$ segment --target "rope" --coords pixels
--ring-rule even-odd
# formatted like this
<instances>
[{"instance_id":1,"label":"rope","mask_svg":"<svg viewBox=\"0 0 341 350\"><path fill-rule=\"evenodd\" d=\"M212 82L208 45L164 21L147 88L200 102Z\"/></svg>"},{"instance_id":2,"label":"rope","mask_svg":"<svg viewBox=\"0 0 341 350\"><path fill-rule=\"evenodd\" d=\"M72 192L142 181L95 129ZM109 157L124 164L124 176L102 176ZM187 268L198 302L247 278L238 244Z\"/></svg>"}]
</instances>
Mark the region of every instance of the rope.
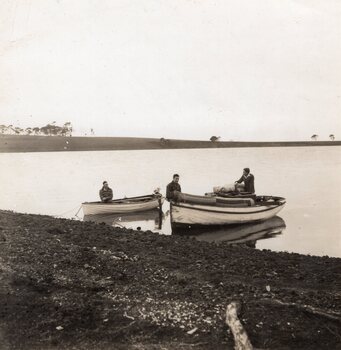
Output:
<instances>
[{"instance_id":1,"label":"rope","mask_svg":"<svg viewBox=\"0 0 341 350\"><path fill-rule=\"evenodd\" d=\"M82 205L79 207L77 206L72 209L62 213L58 215L51 215L57 218L60 217L64 216L69 213L74 211L74 210L78 208L78 210L76 214L74 216L78 218L78 216L77 215L82 207Z\"/></svg>"},{"instance_id":2,"label":"rope","mask_svg":"<svg viewBox=\"0 0 341 350\"><path fill-rule=\"evenodd\" d=\"M82 205L81 205L78 210L76 214L75 213L75 217L79 218L78 215L78 214L82 207Z\"/></svg>"}]
</instances>

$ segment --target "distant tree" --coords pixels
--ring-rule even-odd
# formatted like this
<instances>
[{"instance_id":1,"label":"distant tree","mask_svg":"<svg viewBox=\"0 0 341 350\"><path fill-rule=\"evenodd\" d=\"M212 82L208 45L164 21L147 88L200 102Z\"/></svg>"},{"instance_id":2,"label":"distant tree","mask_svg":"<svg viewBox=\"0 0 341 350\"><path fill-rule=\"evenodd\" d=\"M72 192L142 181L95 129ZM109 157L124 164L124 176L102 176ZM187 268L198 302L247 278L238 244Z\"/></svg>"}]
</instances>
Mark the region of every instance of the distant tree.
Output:
<instances>
[{"instance_id":1,"label":"distant tree","mask_svg":"<svg viewBox=\"0 0 341 350\"><path fill-rule=\"evenodd\" d=\"M318 136L319 135L315 134L311 136L311 140L316 141L317 141L318 137Z\"/></svg>"},{"instance_id":2,"label":"distant tree","mask_svg":"<svg viewBox=\"0 0 341 350\"><path fill-rule=\"evenodd\" d=\"M332 142L333 140L334 142L335 138L334 134L330 134L329 137Z\"/></svg>"},{"instance_id":3,"label":"distant tree","mask_svg":"<svg viewBox=\"0 0 341 350\"><path fill-rule=\"evenodd\" d=\"M47 124L47 125L41 128L40 130L43 134L51 136L56 136L61 134L62 127L57 126L52 124Z\"/></svg>"},{"instance_id":4,"label":"distant tree","mask_svg":"<svg viewBox=\"0 0 341 350\"><path fill-rule=\"evenodd\" d=\"M72 136L72 126L71 122L67 122L65 123L64 123L63 127L65 136Z\"/></svg>"},{"instance_id":5,"label":"distant tree","mask_svg":"<svg viewBox=\"0 0 341 350\"><path fill-rule=\"evenodd\" d=\"M40 133L40 128L38 127L34 127L32 130L32 131L35 135L39 135Z\"/></svg>"},{"instance_id":6,"label":"distant tree","mask_svg":"<svg viewBox=\"0 0 341 350\"><path fill-rule=\"evenodd\" d=\"M28 135L32 134L33 131L32 128L29 127L25 129L25 133Z\"/></svg>"},{"instance_id":7,"label":"distant tree","mask_svg":"<svg viewBox=\"0 0 341 350\"><path fill-rule=\"evenodd\" d=\"M0 125L0 133L2 134L6 132L7 128L8 127L4 125Z\"/></svg>"},{"instance_id":8,"label":"distant tree","mask_svg":"<svg viewBox=\"0 0 341 350\"><path fill-rule=\"evenodd\" d=\"M23 129L19 127L15 127L14 129L16 134L19 135L24 133L24 130Z\"/></svg>"},{"instance_id":9,"label":"distant tree","mask_svg":"<svg viewBox=\"0 0 341 350\"><path fill-rule=\"evenodd\" d=\"M91 135L95 135L94 129L92 127L90 130Z\"/></svg>"},{"instance_id":10,"label":"distant tree","mask_svg":"<svg viewBox=\"0 0 341 350\"><path fill-rule=\"evenodd\" d=\"M218 140L222 137L218 136L220 137L215 136L211 136L210 140L211 142L215 142L220 141Z\"/></svg>"},{"instance_id":11,"label":"distant tree","mask_svg":"<svg viewBox=\"0 0 341 350\"><path fill-rule=\"evenodd\" d=\"M50 134L50 130L48 125L40 128L40 133L47 136Z\"/></svg>"},{"instance_id":12,"label":"distant tree","mask_svg":"<svg viewBox=\"0 0 341 350\"><path fill-rule=\"evenodd\" d=\"M170 141L171 140L162 137L161 139L160 137L160 142L162 146L163 146L167 145Z\"/></svg>"},{"instance_id":13,"label":"distant tree","mask_svg":"<svg viewBox=\"0 0 341 350\"><path fill-rule=\"evenodd\" d=\"M53 125L51 126L50 127L50 133L55 136L61 136L62 134L62 132L63 128L59 126Z\"/></svg>"}]
</instances>

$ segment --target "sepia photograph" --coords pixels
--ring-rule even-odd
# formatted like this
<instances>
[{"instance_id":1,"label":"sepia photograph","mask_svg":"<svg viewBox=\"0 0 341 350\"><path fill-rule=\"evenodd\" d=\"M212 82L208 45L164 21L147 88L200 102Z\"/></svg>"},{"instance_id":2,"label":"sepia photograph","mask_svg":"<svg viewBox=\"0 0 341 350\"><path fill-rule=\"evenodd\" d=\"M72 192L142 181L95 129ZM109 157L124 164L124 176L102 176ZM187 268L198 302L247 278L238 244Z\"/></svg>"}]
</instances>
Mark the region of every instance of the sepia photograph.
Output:
<instances>
[{"instance_id":1,"label":"sepia photograph","mask_svg":"<svg viewBox=\"0 0 341 350\"><path fill-rule=\"evenodd\" d=\"M341 2L334 0L39 0L0 0L0 350L341 350Z\"/></svg>"}]
</instances>

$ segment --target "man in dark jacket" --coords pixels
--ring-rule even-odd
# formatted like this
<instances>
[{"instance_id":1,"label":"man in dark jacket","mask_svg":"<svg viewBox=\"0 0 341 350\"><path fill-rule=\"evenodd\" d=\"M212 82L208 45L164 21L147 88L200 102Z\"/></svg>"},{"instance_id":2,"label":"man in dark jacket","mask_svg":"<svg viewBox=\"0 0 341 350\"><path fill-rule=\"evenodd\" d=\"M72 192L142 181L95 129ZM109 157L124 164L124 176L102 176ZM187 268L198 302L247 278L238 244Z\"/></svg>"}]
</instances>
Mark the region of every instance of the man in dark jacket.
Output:
<instances>
[{"instance_id":1,"label":"man in dark jacket","mask_svg":"<svg viewBox=\"0 0 341 350\"><path fill-rule=\"evenodd\" d=\"M179 183L179 176L178 174L174 174L173 177L173 181L167 185L166 192L166 199L169 201L175 199L176 199L175 191L180 192L181 192L181 187Z\"/></svg>"},{"instance_id":2,"label":"man in dark jacket","mask_svg":"<svg viewBox=\"0 0 341 350\"><path fill-rule=\"evenodd\" d=\"M103 187L100 189L99 194L100 198L102 202L110 202L112 200L113 196L113 192L111 188L109 188L107 181L104 181L103 183Z\"/></svg>"},{"instance_id":3,"label":"man in dark jacket","mask_svg":"<svg viewBox=\"0 0 341 350\"><path fill-rule=\"evenodd\" d=\"M235 186L236 190L242 190L242 192L244 192L255 193L254 180L254 176L250 173L250 169L248 168L244 168L243 170L243 174L240 179L235 182Z\"/></svg>"}]
</instances>

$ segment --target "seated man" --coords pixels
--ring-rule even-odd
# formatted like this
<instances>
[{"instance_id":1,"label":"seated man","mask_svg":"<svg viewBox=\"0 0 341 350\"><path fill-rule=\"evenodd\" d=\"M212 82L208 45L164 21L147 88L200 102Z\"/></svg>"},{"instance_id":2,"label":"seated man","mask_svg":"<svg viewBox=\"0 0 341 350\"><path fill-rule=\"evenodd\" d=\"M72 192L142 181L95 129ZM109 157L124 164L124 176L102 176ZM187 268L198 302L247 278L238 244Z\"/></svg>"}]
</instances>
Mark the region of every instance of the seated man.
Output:
<instances>
[{"instance_id":1,"label":"seated man","mask_svg":"<svg viewBox=\"0 0 341 350\"><path fill-rule=\"evenodd\" d=\"M243 170L243 174L240 179L235 182L235 187L236 191L246 192L251 193L255 193L254 180L254 176L250 173L250 169L248 168L244 168Z\"/></svg>"},{"instance_id":2,"label":"seated man","mask_svg":"<svg viewBox=\"0 0 341 350\"><path fill-rule=\"evenodd\" d=\"M113 196L113 192L111 188L109 188L107 181L104 181L103 183L103 187L100 189L99 194L100 198L102 202L110 202L112 200Z\"/></svg>"},{"instance_id":3,"label":"seated man","mask_svg":"<svg viewBox=\"0 0 341 350\"><path fill-rule=\"evenodd\" d=\"M166 198L168 201L172 200L176 200L176 192L181 192L181 187L179 183L179 176L178 174L174 174L173 177L173 181L167 185L166 192Z\"/></svg>"}]
</instances>

